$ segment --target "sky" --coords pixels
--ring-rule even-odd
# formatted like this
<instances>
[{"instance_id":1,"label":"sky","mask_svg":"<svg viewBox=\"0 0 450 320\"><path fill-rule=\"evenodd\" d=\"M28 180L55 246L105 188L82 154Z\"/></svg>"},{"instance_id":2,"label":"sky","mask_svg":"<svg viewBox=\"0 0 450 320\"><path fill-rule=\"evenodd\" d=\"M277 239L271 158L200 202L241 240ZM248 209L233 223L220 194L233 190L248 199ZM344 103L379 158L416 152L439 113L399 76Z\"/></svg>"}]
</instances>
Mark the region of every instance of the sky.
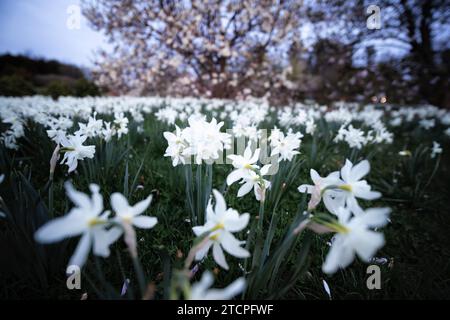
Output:
<instances>
[{"instance_id":1,"label":"sky","mask_svg":"<svg viewBox=\"0 0 450 320\"><path fill-rule=\"evenodd\" d=\"M47 59L54 59L88 68L92 66L95 51L99 48L108 48L105 36L89 27L87 20L81 15L79 29L70 29L67 25L73 15L67 12L70 7L79 4L79 0L0 0L0 46L0 54L6 53L19 54L29 54L36 57L43 57Z\"/></svg>"}]
</instances>

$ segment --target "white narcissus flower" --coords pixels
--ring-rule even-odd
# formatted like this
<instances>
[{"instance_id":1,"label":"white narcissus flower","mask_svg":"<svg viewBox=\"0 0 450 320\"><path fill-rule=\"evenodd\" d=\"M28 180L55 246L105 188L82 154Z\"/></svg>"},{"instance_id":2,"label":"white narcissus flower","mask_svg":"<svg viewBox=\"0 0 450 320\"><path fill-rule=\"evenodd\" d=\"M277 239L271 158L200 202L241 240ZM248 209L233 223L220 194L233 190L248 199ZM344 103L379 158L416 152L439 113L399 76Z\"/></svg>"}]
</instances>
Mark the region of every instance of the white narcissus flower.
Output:
<instances>
[{"instance_id":1,"label":"white narcissus flower","mask_svg":"<svg viewBox=\"0 0 450 320\"><path fill-rule=\"evenodd\" d=\"M70 260L69 265L83 266L92 246L94 255L108 257L110 253L109 246L119 238L122 232L120 228L114 227L107 229L109 211L103 212L103 199L99 192L99 186L93 183L89 187L92 193L92 198L85 194L74 189L70 183L66 183L66 189L67 195L76 206L70 210L68 214L50 221L38 229L35 234L36 241L43 243L54 243L70 237L81 235L81 238Z\"/></svg>"},{"instance_id":2,"label":"white narcissus flower","mask_svg":"<svg viewBox=\"0 0 450 320\"><path fill-rule=\"evenodd\" d=\"M229 149L231 144L231 134L221 132L220 130L224 123L222 122L217 123L216 119L212 118L211 122L207 122L203 116L199 118L194 115L188 118L189 127L182 130L182 138L187 142L187 146L183 151L183 155L187 157L194 156L197 164L201 164L203 160L208 162L216 160L219 158L219 153L223 151L223 149Z\"/></svg>"},{"instance_id":3,"label":"white narcissus flower","mask_svg":"<svg viewBox=\"0 0 450 320\"><path fill-rule=\"evenodd\" d=\"M434 141L433 140L433 144L431 152L431 158L435 159L436 155L441 154L443 150L441 146L438 142Z\"/></svg>"},{"instance_id":4,"label":"white narcissus flower","mask_svg":"<svg viewBox=\"0 0 450 320\"><path fill-rule=\"evenodd\" d=\"M308 210L313 210L320 202L323 196L326 208L332 213L334 213L336 209L344 204L344 199L342 195L343 192L339 190L327 189L327 188L332 186L336 186L342 183L339 171L332 172L327 177L321 177L316 170L312 169L311 168L310 173L311 180L313 181L314 185L310 185L304 184L299 186L298 191L302 193L306 193L311 194L311 198L308 204Z\"/></svg>"},{"instance_id":5,"label":"white narcissus flower","mask_svg":"<svg viewBox=\"0 0 450 320\"><path fill-rule=\"evenodd\" d=\"M362 161L354 166L347 158L345 165L341 170L341 179L344 181L339 185L339 189L345 191L345 198L346 206L356 215L361 214L363 211L357 202L356 198L360 198L366 200L373 200L381 197L381 192L371 191L371 187L366 180L361 180L364 176L368 174L370 170L370 163L366 160Z\"/></svg>"},{"instance_id":6,"label":"white narcissus flower","mask_svg":"<svg viewBox=\"0 0 450 320\"><path fill-rule=\"evenodd\" d=\"M132 257L137 257L137 251L136 234L133 226L145 229L150 229L157 223L157 219L158 218L140 215L149 207L152 199L151 195L146 199L137 203L133 206L130 206L127 199L121 193L113 193L110 199L112 208L116 214L114 220L121 225L125 234L124 240L127 245Z\"/></svg>"},{"instance_id":7,"label":"white narcissus flower","mask_svg":"<svg viewBox=\"0 0 450 320\"><path fill-rule=\"evenodd\" d=\"M116 129L117 135L119 139L121 138L122 134L127 134L128 132L128 125L129 121L127 117L122 113L116 113L115 115L114 124L116 125Z\"/></svg>"},{"instance_id":8,"label":"white narcissus flower","mask_svg":"<svg viewBox=\"0 0 450 320\"><path fill-rule=\"evenodd\" d=\"M338 269L346 267L351 264L357 254L364 262L369 262L377 251L383 246L385 242L383 234L372 230L375 228L382 227L388 223L388 217L390 212L390 208L378 208L368 209L360 215L352 217L351 212L347 209L342 207L337 211L338 223L335 229L338 233L334 236L331 248L322 267L323 271L328 274L335 273Z\"/></svg>"},{"instance_id":9,"label":"white narcissus flower","mask_svg":"<svg viewBox=\"0 0 450 320\"><path fill-rule=\"evenodd\" d=\"M109 142L112 138L114 135L116 131L115 129L111 127L111 123L105 121L104 124L104 128L102 128L101 132L103 139L107 142Z\"/></svg>"},{"instance_id":10,"label":"white narcissus flower","mask_svg":"<svg viewBox=\"0 0 450 320\"><path fill-rule=\"evenodd\" d=\"M210 272L206 271L202 276L200 281L192 285L189 300L228 300L241 293L244 289L246 284L245 279L241 277L237 279L224 289L210 289L210 288L214 281L213 276Z\"/></svg>"},{"instance_id":11,"label":"white narcissus flower","mask_svg":"<svg viewBox=\"0 0 450 320\"><path fill-rule=\"evenodd\" d=\"M446 135L450 137L450 128L447 128L444 132Z\"/></svg>"},{"instance_id":12,"label":"white narcissus flower","mask_svg":"<svg viewBox=\"0 0 450 320\"><path fill-rule=\"evenodd\" d=\"M248 213L240 214L235 210L231 208L226 209L226 204L224 198L217 190L213 190L216 204L214 210L210 200L206 211L206 225L193 227L193 231L196 236L206 235L208 239L196 254L196 260L202 260L212 246L213 248L213 256L215 261L223 268L229 270L222 248L230 254L239 258L247 258L251 254L240 246L246 242L236 239L232 233L238 232L242 230L247 226L250 217Z\"/></svg>"},{"instance_id":13,"label":"white narcissus flower","mask_svg":"<svg viewBox=\"0 0 450 320\"><path fill-rule=\"evenodd\" d=\"M79 123L79 129L75 134L83 135L89 137L89 138L96 137L99 133L100 135L103 125L103 120L97 120L96 117L97 113L95 111L93 117L90 116L87 124Z\"/></svg>"},{"instance_id":14,"label":"white narcissus flower","mask_svg":"<svg viewBox=\"0 0 450 320\"><path fill-rule=\"evenodd\" d=\"M299 132L295 133L290 132L285 136L281 131L275 131L275 133L270 136L271 146L272 147L271 156L279 155L278 161L280 162L284 160L292 161L294 156L300 153L297 149L299 149L303 135Z\"/></svg>"},{"instance_id":15,"label":"white narcissus flower","mask_svg":"<svg viewBox=\"0 0 450 320\"><path fill-rule=\"evenodd\" d=\"M115 221L121 224L130 224L136 227L146 229L152 228L158 222L156 217L145 216L141 214L149 207L152 200L152 196L151 195L144 200L139 202L133 206L130 206L127 199L120 193L113 193L110 199L112 208L116 214Z\"/></svg>"},{"instance_id":16,"label":"white narcissus flower","mask_svg":"<svg viewBox=\"0 0 450 320\"><path fill-rule=\"evenodd\" d=\"M182 136L182 132L178 126L175 126L176 130L175 134L171 132L164 132L163 134L168 143L168 146L165 152L164 157L172 157L172 164L175 168L179 163L185 164L185 157L182 155L187 143L184 141Z\"/></svg>"},{"instance_id":17,"label":"white narcissus flower","mask_svg":"<svg viewBox=\"0 0 450 320\"><path fill-rule=\"evenodd\" d=\"M70 173L76 169L78 164L78 160L82 160L85 158L93 158L95 153L95 145L85 146L82 144L87 140L87 136L82 136L78 134L76 135L72 135L65 137L61 137L60 141L62 146L61 152L64 152L64 156L60 164L67 164L69 168L68 172Z\"/></svg>"},{"instance_id":18,"label":"white narcissus flower","mask_svg":"<svg viewBox=\"0 0 450 320\"><path fill-rule=\"evenodd\" d=\"M269 173L270 167L272 165L266 165L261 168L260 172L250 171L248 177L244 177L240 182L242 185L238 191L237 197L241 197L249 193L253 188L255 197L258 201L264 200L265 196L265 192L269 189L271 185L270 181L262 178Z\"/></svg>"},{"instance_id":19,"label":"white narcissus flower","mask_svg":"<svg viewBox=\"0 0 450 320\"><path fill-rule=\"evenodd\" d=\"M227 177L226 181L228 185L230 185L237 181L241 179L250 177L250 171L260 168L256 164L259 158L260 149L256 149L252 155L251 145L249 144L245 150L243 155L229 155L228 158L232 160L232 164L235 169Z\"/></svg>"}]
</instances>

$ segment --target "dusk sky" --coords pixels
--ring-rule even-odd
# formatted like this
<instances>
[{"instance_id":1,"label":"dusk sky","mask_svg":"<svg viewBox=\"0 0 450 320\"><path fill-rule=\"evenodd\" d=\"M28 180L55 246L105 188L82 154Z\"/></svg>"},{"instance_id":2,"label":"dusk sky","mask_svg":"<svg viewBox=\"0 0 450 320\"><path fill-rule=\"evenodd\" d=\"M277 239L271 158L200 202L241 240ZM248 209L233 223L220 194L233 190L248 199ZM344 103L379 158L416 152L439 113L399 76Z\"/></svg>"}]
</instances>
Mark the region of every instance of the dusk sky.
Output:
<instances>
[{"instance_id":1,"label":"dusk sky","mask_svg":"<svg viewBox=\"0 0 450 320\"><path fill-rule=\"evenodd\" d=\"M24 53L39 57L58 60L86 67L91 67L95 49L107 46L105 39L100 33L89 28L87 20L82 17L80 29L68 29L67 22L69 15L66 10L72 5L79 5L79 0L0 0L0 40L0 54L7 53L19 54Z\"/></svg>"}]
</instances>

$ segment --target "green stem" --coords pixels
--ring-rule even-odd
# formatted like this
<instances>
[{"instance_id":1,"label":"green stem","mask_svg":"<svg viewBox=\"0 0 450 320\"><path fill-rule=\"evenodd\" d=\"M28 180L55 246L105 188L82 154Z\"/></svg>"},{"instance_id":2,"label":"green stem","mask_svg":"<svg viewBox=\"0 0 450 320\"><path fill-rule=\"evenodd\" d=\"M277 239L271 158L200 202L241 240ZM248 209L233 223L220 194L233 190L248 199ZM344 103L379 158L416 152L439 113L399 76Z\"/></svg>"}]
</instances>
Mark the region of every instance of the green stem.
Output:
<instances>
[{"instance_id":1,"label":"green stem","mask_svg":"<svg viewBox=\"0 0 450 320\"><path fill-rule=\"evenodd\" d=\"M142 267L138 258L136 257L132 257L133 264L137 278L138 281L141 294L142 297L144 297L146 288L146 283L144 273Z\"/></svg>"}]
</instances>

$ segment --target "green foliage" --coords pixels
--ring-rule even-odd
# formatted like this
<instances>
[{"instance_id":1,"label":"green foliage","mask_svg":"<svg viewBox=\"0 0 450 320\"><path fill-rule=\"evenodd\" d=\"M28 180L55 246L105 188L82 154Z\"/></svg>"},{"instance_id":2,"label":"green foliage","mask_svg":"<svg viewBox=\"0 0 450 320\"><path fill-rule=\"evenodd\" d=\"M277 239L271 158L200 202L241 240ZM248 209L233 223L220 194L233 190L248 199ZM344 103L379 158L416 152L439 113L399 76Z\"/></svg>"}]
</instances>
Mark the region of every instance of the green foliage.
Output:
<instances>
[{"instance_id":1,"label":"green foliage","mask_svg":"<svg viewBox=\"0 0 450 320\"><path fill-rule=\"evenodd\" d=\"M67 175L67 167L58 164L53 184L48 185L48 165L54 146L48 139L42 126L29 124L19 152L0 148L0 173L6 173L6 180L0 185L1 209L7 216L0 219L0 252L7 252L0 257L1 276L0 296L6 298L66 297L81 294L66 291L64 270L75 240L48 246L37 245L33 239L34 230L50 218L49 207L55 217L65 214L72 205L67 200L62 185L70 178L79 190L87 192L89 183L99 183L105 199L113 192L123 192L132 204L154 194L149 214L158 218L158 225L150 231L139 230L136 234L143 278L155 286L155 298L170 297L170 280L174 271L180 269L193 243L193 216L200 218L213 187L224 194L228 206L251 215L249 228L239 234L238 238L245 239L252 256L246 261L227 256L231 271L215 270L217 287L224 287L239 276L245 276L249 284L243 298L328 299L321 282L324 278L330 286L333 299L438 298L449 296L450 218L448 211L450 192L446 184L450 177L448 156L444 150L443 158L430 159L429 148L432 142L399 136L392 145L368 146L358 152L345 145L331 143L333 129L319 121L316 133L303 139L301 153L291 162L281 162L278 175L271 177L272 189L268 191L265 205L260 209L252 194L239 198L235 197L237 185L226 189L224 181L231 168L227 165L214 165L214 174L210 175L207 167L173 168L170 159L162 157L166 144L161 133L171 128L149 116L144 121L144 133L138 134L131 124L128 136L106 143L99 140L90 140L96 147L95 158L80 161L77 172ZM295 190L301 184L310 182L309 172L311 168L324 173L339 169L347 156L357 162L368 155L372 168L368 180L384 197L372 205L392 207L391 223L385 228L386 245L377 255L388 260L382 266L382 289L370 291L366 287L366 264L357 261L348 268L330 277L322 273L321 266L328 249L329 236L319 237L307 231L297 234L292 231L302 222L308 198ZM90 258L83 273L83 291L93 298L120 298L120 289L126 278L130 280L129 297L139 297L140 287L135 265L120 241L112 247L112 254L107 260ZM217 266L209 256L197 265L199 273ZM397 153L407 146L412 156L401 156ZM184 169L191 172L187 189ZM50 200L51 187L54 195ZM105 208L110 209L106 200Z\"/></svg>"},{"instance_id":2,"label":"green foliage","mask_svg":"<svg viewBox=\"0 0 450 320\"><path fill-rule=\"evenodd\" d=\"M0 77L0 96L23 96L32 95L36 93L32 84L32 83L21 76L15 75L11 75L9 76L4 76Z\"/></svg>"}]
</instances>

